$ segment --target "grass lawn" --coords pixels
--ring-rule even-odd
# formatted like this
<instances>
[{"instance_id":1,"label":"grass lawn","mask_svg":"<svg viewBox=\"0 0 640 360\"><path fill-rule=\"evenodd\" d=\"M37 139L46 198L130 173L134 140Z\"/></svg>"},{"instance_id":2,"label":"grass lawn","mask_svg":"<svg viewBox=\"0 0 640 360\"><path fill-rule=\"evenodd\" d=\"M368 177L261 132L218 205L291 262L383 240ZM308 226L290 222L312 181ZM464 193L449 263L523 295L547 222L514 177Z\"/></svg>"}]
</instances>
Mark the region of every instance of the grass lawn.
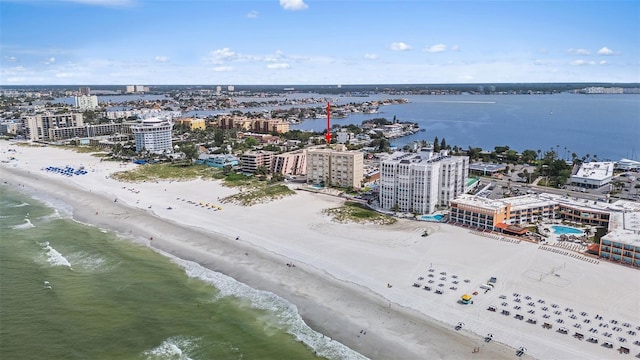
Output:
<instances>
[{"instance_id":1,"label":"grass lawn","mask_svg":"<svg viewBox=\"0 0 640 360\"><path fill-rule=\"evenodd\" d=\"M336 208L329 208L322 211L326 214L332 216L333 220L342 223L350 222L365 223L373 223L387 225L395 223L397 220L393 217L379 213L368 208L364 205L359 203L346 201L343 206Z\"/></svg>"}]
</instances>

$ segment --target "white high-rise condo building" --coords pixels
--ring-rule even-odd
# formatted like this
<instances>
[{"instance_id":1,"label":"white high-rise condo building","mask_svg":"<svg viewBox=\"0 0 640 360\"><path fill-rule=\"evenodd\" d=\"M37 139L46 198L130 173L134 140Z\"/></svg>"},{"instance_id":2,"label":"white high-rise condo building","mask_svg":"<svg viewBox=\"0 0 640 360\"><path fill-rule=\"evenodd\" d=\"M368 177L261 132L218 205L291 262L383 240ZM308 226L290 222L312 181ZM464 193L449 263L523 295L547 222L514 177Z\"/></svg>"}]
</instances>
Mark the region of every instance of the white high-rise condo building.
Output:
<instances>
[{"instance_id":1,"label":"white high-rise condo building","mask_svg":"<svg viewBox=\"0 0 640 360\"><path fill-rule=\"evenodd\" d=\"M157 118L151 118L145 119L130 127L135 137L136 151L140 152L144 150L154 153L161 153L166 150L168 152L172 152L172 129L173 125L169 120Z\"/></svg>"},{"instance_id":2,"label":"white high-rise condo building","mask_svg":"<svg viewBox=\"0 0 640 360\"><path fill-rule=\"evenodd\" d=\"M381 162L380 171L380 178L379 199L381 209L420 214L427 214L435 212L437 206L447 206L450 200L464 193L468 178L469 160L467 156L450 156L446 150L435 154L431 148L423 148L414 153L397 152Z\"/></svg>"},{"instance_id":3,"label":"white high-rise condo building","mask_svg":"<svg viewBox=\"0 0 640 360\"><path fill-rule=\"evenodd\" d=\"M81 110L94 110L99 107L98 106L98 99L96 95L90 96L85 95L81 96L76 96L75 99L75 107Z\"/></svg>"}]
</instances>

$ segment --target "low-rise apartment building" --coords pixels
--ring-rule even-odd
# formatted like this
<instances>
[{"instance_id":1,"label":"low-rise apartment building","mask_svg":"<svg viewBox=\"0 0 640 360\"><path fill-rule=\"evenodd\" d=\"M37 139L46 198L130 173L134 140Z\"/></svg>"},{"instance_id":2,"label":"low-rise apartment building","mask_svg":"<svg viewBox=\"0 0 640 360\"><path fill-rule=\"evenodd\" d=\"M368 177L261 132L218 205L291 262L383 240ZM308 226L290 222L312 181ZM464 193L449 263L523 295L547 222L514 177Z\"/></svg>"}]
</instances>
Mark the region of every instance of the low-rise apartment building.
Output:
<instances>
[{"instance_id":1,"label":"low-rise apartment building","mask_svg":"<svg viewBox=\"0 0 640 360\"><path fill-rule=\"evenodd\" d=\"M268 172L271 168L274 156L274 152L261 150L259 151L254 151L245 153L241 157L241 166L242 172L247 173L256 173L256 171L259 167L264 166Z\"/></svg>"},{"instance_id":2,"label":"low-rise apartment building","mask_svg":"<svg viewBox=\"0 0 640 360\"><path fill-rule=\"evenodd\" d=\"M251 131L261 133L284 133L289 131L289 122L277 119L260 119L250 118L243 116L219 116L215 122L218 128L223 129L238 129L244 131Z\"/></svg>"}]
</instances>

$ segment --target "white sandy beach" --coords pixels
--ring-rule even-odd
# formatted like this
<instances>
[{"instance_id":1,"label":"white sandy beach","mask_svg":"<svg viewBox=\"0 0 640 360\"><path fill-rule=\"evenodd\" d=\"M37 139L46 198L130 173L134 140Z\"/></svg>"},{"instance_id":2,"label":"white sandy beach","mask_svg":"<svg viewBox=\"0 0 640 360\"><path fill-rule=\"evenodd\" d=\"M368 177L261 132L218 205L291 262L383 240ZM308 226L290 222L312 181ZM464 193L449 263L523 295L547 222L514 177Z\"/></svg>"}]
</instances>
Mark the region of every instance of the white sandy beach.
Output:
<instances>
[{"instance_id":1,"label":"white sandy beach","mask_svg":"<svg viewBox=\"0 0 640 360\"><path fill-rule=\"evenodd\" d=\"M371 358L501 359L515 357L515 349L525 346L528 357L544 359L601 359L621 356L616 351L621 345L631 349L631 356L640 353L640 346L633 344L640 336L627 334L640 326L640 273L636 270L603 261L595 263L541 249L537 244L508 242L474 234L457 226L404 220L390 226L335 223L321 213L323 209L340 205L343 199L301 191L288 198L250 207L222 204L217 200L236 192L213 181L123 183L110 178L110 173L133 168L138 165L106 162L90 155L48 147L22 147L2 140L0 144L0 159L16 158L1 164L1 179L14 187L18 184L54 195L73 206L75 219L143 239L153 238L150 246L231 276L255 288L273 292L296 304L301 315L311 327ZM62 166L85 167L87 174L69 177L43 170L47 166ZM479 291L472 305L457 304L460 295ZM614 344L613 350L587 342L589 335ZM486 293L479 286L493 276L498 277L495 289ZM219 205L222 211L199 206L200 202ZM494 341L486 344L483 339L488 332L494 334ZM567 335L556 332L560 325L570 330ZM585 335L584 341L571 336L577 331ZM465 324L461 331L452 330L459 321ZM543 321L553 324L551 331L542 327ZM526 323L527 318L537 318L537 325ZM498 307L496 313L485 310L491 305ZM501 309L509 309L510 316L500 315ZM429 229L429 237L420 236L425 229ZM524 320L515 319L514 314L523 314ZM609 338L603 336L606 331L614 334ZM438 287L444 294L434 294Z\"/></svg>"}]
</instances>

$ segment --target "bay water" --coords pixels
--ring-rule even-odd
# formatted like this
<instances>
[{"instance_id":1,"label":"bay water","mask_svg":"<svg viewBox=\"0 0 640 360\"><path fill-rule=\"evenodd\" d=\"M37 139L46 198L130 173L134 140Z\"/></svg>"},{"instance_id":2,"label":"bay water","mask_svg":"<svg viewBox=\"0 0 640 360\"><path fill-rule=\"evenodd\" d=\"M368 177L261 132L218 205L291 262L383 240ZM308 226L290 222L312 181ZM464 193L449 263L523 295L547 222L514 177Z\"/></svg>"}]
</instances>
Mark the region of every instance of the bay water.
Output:
<instances>
[{"instance_id":1,"label":"bay water","mask_svg":"<svg viewBox=\"0 0 640 360\"><path fill-rule=\"evenodd\" d=\"M3 185L0 189L0 359L312 359L320 357L332 359L363 359L361 355L311 329L302 321L294 305L271 293L253 289L222 274L211 271L193 263L153 251L144 244L108 231L73 221L69 207L34 194L22 193Z\"/></svg>"},{"instance_id":2,"label":"bay water","mask_svg":"<svg viewBox=\"0 0 640 360\"><path fill-rule=\"evenodd\" d=\"M640 160L640 94L583 94L561 93L538 95L422 95L386 96L379 94L366 98L337 98L339 104L377 100L388 97L407 99L410 103L381 106L378 114L352 114L345 118L331 119L331 124L360 124L365 120L383 117L391 121L395 116L398 121L414 122L426 131L391 140L392 144L401 148L412 141L425 140L431 142L437 137L452 146L456 145L466 150L469 146L491 151L497 146L507 146L516 151L532 150L544 152L552 150L561 158L571 160L573 152L579 157L597 155L597 159L615 161L625 158ZM292 129L323 131L326 127L326 119L308 119L299 124L291 125Z\"/></svg>"}]
</instances>

